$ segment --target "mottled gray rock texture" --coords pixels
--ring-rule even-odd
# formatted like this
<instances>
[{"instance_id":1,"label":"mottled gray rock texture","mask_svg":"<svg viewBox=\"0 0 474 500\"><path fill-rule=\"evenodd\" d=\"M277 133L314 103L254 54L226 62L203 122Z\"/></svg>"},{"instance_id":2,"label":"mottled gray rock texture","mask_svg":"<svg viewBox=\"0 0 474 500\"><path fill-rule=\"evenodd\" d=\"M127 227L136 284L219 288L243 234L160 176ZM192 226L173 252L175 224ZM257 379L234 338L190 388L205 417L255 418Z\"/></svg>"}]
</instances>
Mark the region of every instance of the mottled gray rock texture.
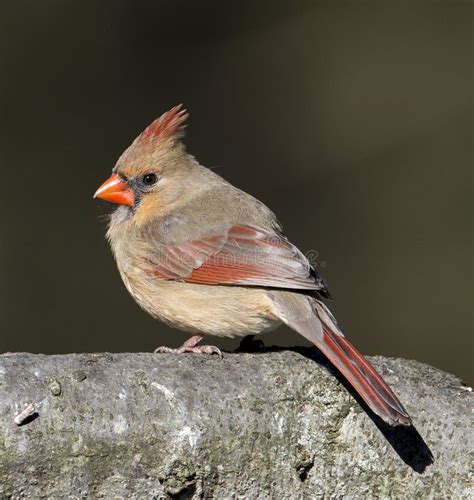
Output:
<instances>
[{"instance_id":1,"label":"mottled gray rock texture","mask_svg":"<svg viewBox=\"0 0 474 500\"><path fill-rule=\"evenodd\" d=\"M390 428L361 406L334 371L312 350L298 350L229 354L224 356L157 354L81 354L61 355L5 354L0 356L0 498L102 498L312 498L327 497L466 498L473 495L469 488L472 461L471 394L458 378L417 362L397 359L370 358L398 394L413 418L416 428ZM37 413L19 427L13 418L30 402L36 403Z\"/></svg>"}]
</instances>

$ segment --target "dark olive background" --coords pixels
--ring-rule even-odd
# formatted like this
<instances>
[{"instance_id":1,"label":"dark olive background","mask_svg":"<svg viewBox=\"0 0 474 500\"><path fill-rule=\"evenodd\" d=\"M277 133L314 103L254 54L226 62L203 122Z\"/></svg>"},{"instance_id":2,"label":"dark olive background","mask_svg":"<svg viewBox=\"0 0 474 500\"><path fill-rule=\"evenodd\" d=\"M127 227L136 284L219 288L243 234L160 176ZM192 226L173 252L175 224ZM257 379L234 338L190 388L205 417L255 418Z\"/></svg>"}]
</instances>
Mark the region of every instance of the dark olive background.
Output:
<instances>
[{"instance_id":1,"label":"dark olive background","mask_svg":"<svg viewBox=\"0 0 474 500\"><path fill-rule=\"evenodd\" d=\"M75 351L150 351L159 344L179 345L186 336L151 319L136 306L122 285L105 238L107 204L91 200L93 192L107 176L120 153L146 125L170 106L183 102L191 113L186 142L190 151L206 166L218 167L219 174L267 203L279 216L290 239L304 251L318 250L318 263L336 299L331 306L345 332L364 353L416 358L472 380L473 326L472 127L472 2L402 1L235 1L121 1L95 2L59 1L3 2L0 19L0 160L1 176L0 303L1 327L0 350L57 353ZM287 345L305 342L296 334L283 329L264 336L265 343ZM238 342L211 339L224 348L234 348Z\"/></svg>"}]
</instances>

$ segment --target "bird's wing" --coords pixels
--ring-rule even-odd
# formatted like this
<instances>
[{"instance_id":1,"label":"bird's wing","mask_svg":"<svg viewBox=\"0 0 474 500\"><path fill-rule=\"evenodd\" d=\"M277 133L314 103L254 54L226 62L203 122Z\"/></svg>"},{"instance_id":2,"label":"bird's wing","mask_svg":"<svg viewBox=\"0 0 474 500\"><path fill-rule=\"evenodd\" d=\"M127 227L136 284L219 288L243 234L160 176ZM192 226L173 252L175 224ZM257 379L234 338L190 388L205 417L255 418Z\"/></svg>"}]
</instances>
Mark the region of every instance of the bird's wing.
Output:
<instances>
[{"instance_id":1,"label":"bird's wing","mask_svg":"<svg viewBox=\"0 0 474 500\"><path fill-rule=\"evenodd\" d=\"M233 225L225 230L174 246L167 246L151 259L154 272L158 278L210 285L227 285L258 286L289 289L316 290L325 296L329 296L325 283L302 253L282 235L250 225Z\"/></svg>"}]
</instances>

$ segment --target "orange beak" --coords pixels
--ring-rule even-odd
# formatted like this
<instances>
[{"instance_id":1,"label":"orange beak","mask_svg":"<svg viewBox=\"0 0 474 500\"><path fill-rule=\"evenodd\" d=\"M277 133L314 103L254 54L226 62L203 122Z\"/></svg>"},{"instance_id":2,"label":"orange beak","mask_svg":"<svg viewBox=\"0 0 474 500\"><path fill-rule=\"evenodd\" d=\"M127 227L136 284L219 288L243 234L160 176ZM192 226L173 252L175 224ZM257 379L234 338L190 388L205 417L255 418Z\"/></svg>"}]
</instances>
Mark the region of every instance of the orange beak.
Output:
<instances>
[{"instance_id":1,"label":"orange beak","mask_svg":"<svg viewBox=\"0 0 474 500\"><path fill-rule=\"evenodd\" d=\"M113 203L131 206L133 206L135 199L133 192L128 185L128 184L121 179L118 174L112 174L97 190L94 195L94 198L100 198Z\"/></svg>"}]
</instances>

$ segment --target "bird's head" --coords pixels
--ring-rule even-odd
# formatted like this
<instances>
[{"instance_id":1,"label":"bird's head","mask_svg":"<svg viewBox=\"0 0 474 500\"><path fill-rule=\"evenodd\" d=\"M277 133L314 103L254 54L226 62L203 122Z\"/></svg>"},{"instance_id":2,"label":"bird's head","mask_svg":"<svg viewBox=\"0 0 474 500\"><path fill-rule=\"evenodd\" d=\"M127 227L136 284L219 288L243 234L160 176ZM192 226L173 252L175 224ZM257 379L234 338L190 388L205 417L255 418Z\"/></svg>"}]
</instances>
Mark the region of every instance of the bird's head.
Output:
<instances>
[{"instance_id":1,"label":"bird's head","mask_svg":"<svg viewBox=\"0 0 474 500\"><path fill-rule=\"evenodd\" d=\"M184 134L185 121L188 115L182 107L178 105L165 113L149 125L124 152L113 169L112 174L95 192L94 198L100 198L116 204L128 207L137 219L145 220L175 203L180 191L184 188L186 179L193 167L194 159L186 153L185 149L180 139Z\"/></svg>"}]
</instances>

